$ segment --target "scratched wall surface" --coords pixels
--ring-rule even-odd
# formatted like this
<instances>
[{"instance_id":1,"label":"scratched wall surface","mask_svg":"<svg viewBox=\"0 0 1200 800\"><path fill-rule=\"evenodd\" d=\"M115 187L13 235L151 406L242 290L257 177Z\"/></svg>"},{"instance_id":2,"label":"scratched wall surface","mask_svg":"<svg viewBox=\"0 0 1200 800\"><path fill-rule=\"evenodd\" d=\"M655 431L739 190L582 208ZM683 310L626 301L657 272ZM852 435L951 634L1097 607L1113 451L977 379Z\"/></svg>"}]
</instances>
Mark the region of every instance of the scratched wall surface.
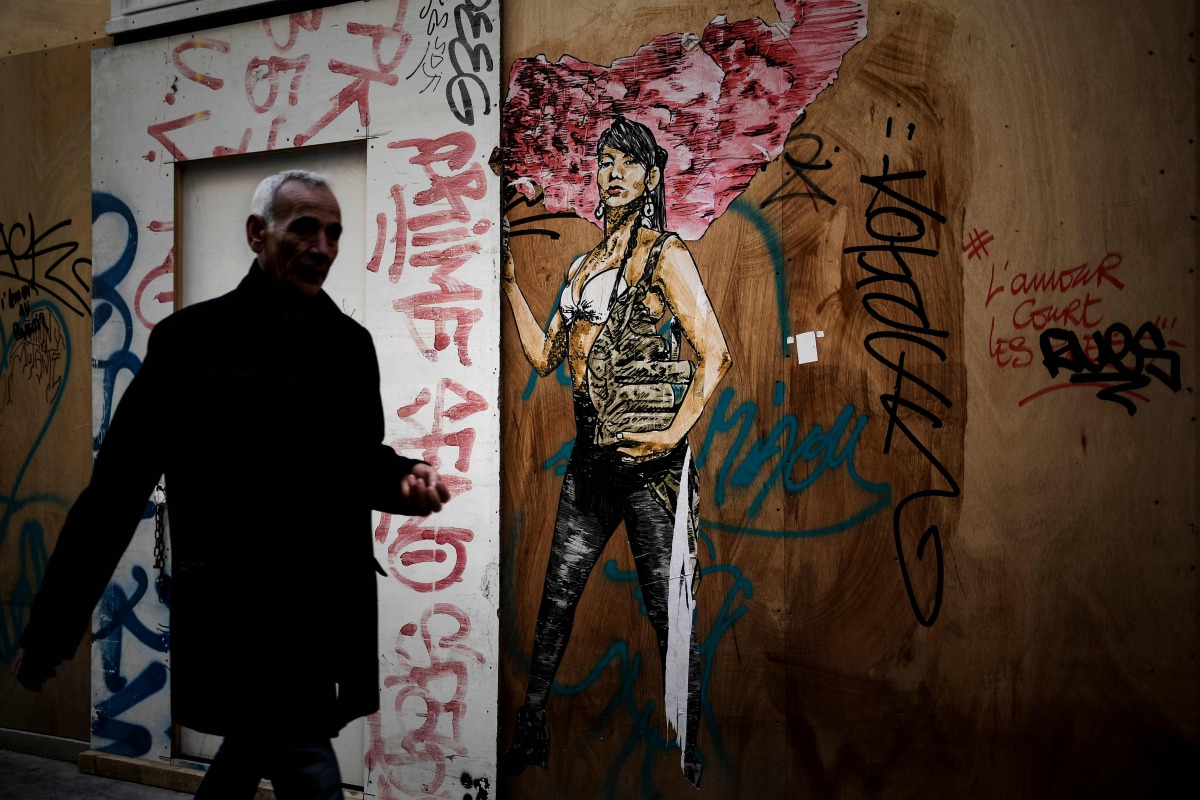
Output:
<instances>
[{"instance_id":1,"label":"scratched wall surface","mask_svg":"<svg viewBox=\"0 0 1200 800\"><path fill-rule=\"evenodd\" d=\"M174 170L183 161L367 139L367 258L335 267L362 273L367 301L358 318L373 332L380 361L388 440L398 451L437 465L451 489L453 503L434 519L378 517L373 531L378 559L388 573L380 583L381 711L361 723L367 742L361 774L345 776L379 797L444 796L465 781L484 790L494 779L499 466L496 284L497 178L486 165L498 142L497 5L464 0L435 11L404 0L349 4L97 52L93 60L93 213L96 260L93 355L95 437L99 443L121 393L141 363L150 329L172 309L175 261ZM148 513L97 610L93 674L93 746L109 752L156 760L170 760L169 613L152 589L152 509ZM281 672L296 654L275 653Z\"/></svg>"},{"instance_id":2,"label":"scratched wall surface","mask_svg":"<svg viewBox=\"0 0 1200 800\"><path fill-rule=\"evenodd\" d=\"M36 697L20 688L8 673L36 589L70 503L86 481L90 469L89 420L90 399L88 358L92 325L90 301L91 257L88 138L88 48L73 46L0 60L0 101L6 120L0 128L0 152L5 152L0 193L0 667L0 726L81 739L88 737L88 646L84 643L77 658L60 669L55 690Z\"/></svg>"},{"instance_id":3,"label":"scratched wall surface","mask_svg":"<svg viewBox=\"0 0 1200 800\"><path fill-rule=\"evenodd\" d=\"M679 222L732 352L733 365L690 436L701 488L702 548L696 624L702 655L702 797L1058 796L1090 791L1140 795L1196 776L1196 552L1195 21L1189 4L972 4L870 0L866 38L848 50L836 75L749 184L701 225ZM523 136L546 148L546 168L506 204L519 283L540 322L555 314L569 263L601 241L584 176L596 168L578 139L594 138L614 110L657 125L674 159L738 154L736 143L680 137L672 125L714 100L698 50L743 36L742 20L781 21L776 2L581 2L567 6L516 0L505 4L504 66L511 78L503 139L521 177L537 167ZM603 797L693 797L664 717L659 658L625 537L619 528L591 575L549 704L550 764L501 781L503 796L550 799L572 789ZM569 378L563 368L540 379L525 359L508 312L503 326L504 469L501 748L513 738L515 709L523 703L559 492L574 436ZM753 68L766 86L786 86L758 62L766 49L733 45L717 85L743 84ZM529 96L570 98L538 117ZM675 188L719 183L719 169Z\"/></svg>"}]
</instances>

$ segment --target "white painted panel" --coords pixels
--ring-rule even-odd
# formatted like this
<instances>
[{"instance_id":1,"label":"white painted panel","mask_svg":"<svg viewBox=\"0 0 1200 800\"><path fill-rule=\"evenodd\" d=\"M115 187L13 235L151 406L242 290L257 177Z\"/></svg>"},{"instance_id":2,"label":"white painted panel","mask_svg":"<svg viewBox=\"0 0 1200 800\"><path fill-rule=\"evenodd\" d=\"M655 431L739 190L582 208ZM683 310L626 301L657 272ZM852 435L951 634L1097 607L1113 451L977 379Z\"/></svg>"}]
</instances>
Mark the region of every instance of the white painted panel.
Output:
<instances>
[{"instance_id":1,"label":"white painted panel","mask_svg":"<svg viewBox=\"0 0 1200 800\"><path fill-rule=\"evenodd\" d=\"M344 147L301 149L187 163L182 167L181 196L182 218L179 222L183 254L177 267L182 293L180 307L221 295L234 288L246 272L254 257L245 238L245 224L254 190L264 177L286 169L302 169L324 174L330 179L341 208L344 234L339 243L339 254L323 288L343 310L361 323L364 319L364 271L358 267L365 262L366 143L358 141Z\"/></svg>"},{"instance_id":2,"label":"white painted panel","mask_svg":"<svg viewBox=\"0 0 1200 800\"><path fill-rule=\"evenodd\" d=\"M499 518L499 180L486 165L499 140L499 3L495 0L450 0L434 21L420 17L425 4L398 0L373 0L295 14L93 53L93 185L101 218L94 237L94 422L98 434L144 353L149 329L174 306L174 164L216 156L290 150L297 145L366 141L365 220L360 256L341 252L333 274L357 272L363 281L362 315L379 351L387 441L404 454L436 461L456 496L441 514L426 519L376 518L376 554L391 576L380 583L381 712L370 719L361 783L377 798L447 796L464 774L494 783L496 768ZM94 704L150 733L145 749L118 725L116 745L142 757L169 759L169 704L165 688L116 704L119 692L103 683L98 666L93 673ZM135 587L137 572L152 563L152 538L144 523L114 577L113 586ZM167 623L149 596L135 608L150 625ZM127 646L121 674L132 677L147 659ZM229 202L244 222L245 204ZM235 274L250 264L245 250ZM245 236L225 234L240 248ZM96 735L93 746L114 744Z\"/></svg>"},{"instance_id":3,"label":"white painted panel","mask_svg":"<svg viewBox=\"0 0 1200 800\"><path fill-rule=\"evenodd\" d=\"M131 116L149 111L149 100L126 91L137 83L141 63L163 59L163 44L144 43L116 57L115 51L93 51L92 133L93 145L93 321L92 358L94 443L102 440L115 406L142 361L151 325L168 312L172 301L170 276L173 165L130 158L127 149L117 146ZM103 752L167 763L171 759L170 705L170 654L162 641L149 646L130 630L169 631L169 610L157 601L154 590L153 521L143 519L111 579L93 621L93 631L100 634L92 648L92 748ZM108 624L114 614L105 612L106 603L113 610L125 604L124 624L115 630ZM164 303L154 299L165 290ZM123 97L124 108L113 101Z\"/></svg>"}]
</instances>

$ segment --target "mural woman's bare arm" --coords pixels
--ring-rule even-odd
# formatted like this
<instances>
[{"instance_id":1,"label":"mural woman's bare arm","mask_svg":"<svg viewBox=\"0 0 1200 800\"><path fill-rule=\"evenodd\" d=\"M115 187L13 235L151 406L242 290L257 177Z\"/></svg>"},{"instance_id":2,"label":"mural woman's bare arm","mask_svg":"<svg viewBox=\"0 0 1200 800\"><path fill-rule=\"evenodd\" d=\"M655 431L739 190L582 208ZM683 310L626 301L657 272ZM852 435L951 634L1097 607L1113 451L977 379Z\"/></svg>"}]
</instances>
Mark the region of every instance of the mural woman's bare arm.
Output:
<instances>
[{"instance_id":1,"label":"mural woman's bare arm","mask_svg":"<svg viewBox=\"0 0 1200 800\"><path fill-rule=\"evenodd\" d=\"M732 361L723 333L691 254L680 240L672 238L664 248L657 271L657 282L662 288L667 302L696 354L696 369L672 424L664 431L624 434L622 438L626 445L619 451L637 457L648 457L669 451L684 438L702 414L706 403L731 365Z\"/></svg>"},{"instance_id":2,"label":"mural woman's bare arm","mask_svg":"<svg viewBox=\"0 0 1200 800\"><path fill-rule=\"evenodd\" d=\"M566 351L567 335L560 314L554 312L547 327L544 331L533 314L516 280L514 259L506 246L501 252L502 287L513 313L524 355L537 372L543 376L555 369L562 360Z\"/></svg>"}]
</instances>

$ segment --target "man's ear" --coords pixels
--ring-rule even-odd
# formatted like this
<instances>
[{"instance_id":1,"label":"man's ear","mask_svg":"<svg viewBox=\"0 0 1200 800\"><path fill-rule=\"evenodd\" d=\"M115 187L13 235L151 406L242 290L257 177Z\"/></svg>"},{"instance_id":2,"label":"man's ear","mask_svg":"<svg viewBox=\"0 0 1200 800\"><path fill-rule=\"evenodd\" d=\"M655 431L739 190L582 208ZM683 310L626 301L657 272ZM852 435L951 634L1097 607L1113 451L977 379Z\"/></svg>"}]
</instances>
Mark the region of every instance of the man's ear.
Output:
<instances>
[{"instance_id":1,"label":"man's ear","mask_svg":"<svg viewBox=\"0 0 1200 800\"><path fill-rule=\"evenodd\" d=\"M262 216L252 214L247 218L246 225L246 233L249 246L252 251L257 254L262 252L265 246L265 232L267 228L265 220Z\"/></svg>"}]
</instances>

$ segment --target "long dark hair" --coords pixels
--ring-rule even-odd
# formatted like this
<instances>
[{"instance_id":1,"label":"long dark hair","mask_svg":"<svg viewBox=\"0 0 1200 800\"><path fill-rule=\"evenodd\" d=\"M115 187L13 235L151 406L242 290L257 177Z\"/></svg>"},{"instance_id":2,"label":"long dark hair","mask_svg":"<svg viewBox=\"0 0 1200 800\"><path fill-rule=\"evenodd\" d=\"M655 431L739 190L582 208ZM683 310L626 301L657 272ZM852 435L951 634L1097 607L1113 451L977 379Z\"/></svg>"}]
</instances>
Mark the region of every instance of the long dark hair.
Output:
<instances>
[{"instance_id":1,"label":"long dark hair","mask_svg":"<svg viewBox=\"0 0 1200 800\"><path fill-rule=\"evenodd\" d=\"M647 180L651 170L656 167L660 173L658 184L649 193L654 208L650 221L650 227L659 231L665 230L665 168L667 160L667 151L658 146L652 132L647 126L618 115L607 130L598 137L596 153L598 158L605 148L613 148L626 154L642 166L647 174ZM642 208L638 208L635 212L640 217Z\"/></svg>"}]
</instances>

